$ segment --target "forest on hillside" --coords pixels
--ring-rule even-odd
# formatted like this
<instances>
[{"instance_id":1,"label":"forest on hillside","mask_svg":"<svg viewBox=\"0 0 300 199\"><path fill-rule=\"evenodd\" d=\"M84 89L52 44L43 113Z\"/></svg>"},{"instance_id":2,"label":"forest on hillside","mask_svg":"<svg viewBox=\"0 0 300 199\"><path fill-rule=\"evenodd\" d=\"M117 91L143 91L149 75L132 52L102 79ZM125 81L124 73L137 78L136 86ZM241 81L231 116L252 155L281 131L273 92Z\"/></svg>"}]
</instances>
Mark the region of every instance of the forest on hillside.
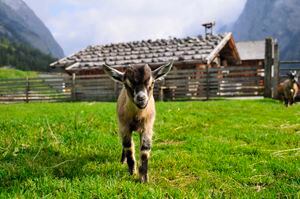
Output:
<instances>
[{"instance_id":1,"label":"forest on hillside","mask_svg":"<svg viewBox=\"0 0 300 199\"><path fill-rule=\"evenodd\" d=\"M0 38L0 66L11 66L18 69L24 70L45 71L49 71L49 64L56 60L51 56L43 53L27 44L12 42L5 38Z\"/></svg>"}]
</instances>

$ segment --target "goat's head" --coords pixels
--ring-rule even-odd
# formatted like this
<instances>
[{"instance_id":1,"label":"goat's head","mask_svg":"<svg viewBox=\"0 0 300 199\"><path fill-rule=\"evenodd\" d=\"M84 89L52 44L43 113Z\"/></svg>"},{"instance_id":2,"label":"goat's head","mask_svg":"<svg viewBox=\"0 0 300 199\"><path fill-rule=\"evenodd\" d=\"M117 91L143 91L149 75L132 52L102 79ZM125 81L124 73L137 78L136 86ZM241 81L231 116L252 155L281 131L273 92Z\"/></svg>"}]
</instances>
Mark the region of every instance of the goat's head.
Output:
<instances>
[{"instance_id":1,"label":"goat's head","mask_svg":"<svg viewBox=\"0 0 300 199\"><path fill-rule=\"evenodd\" d=\"M288 78L293 81L293 82L298 83L299 78L299 74L297 74L297 71L289 71L291 72L287 73Z\"/></svg>"},{"instance_id":2,"label":"goat's head","mask_svg":"<svg viewBox=\"0 0 300 199\"><path fill-rule=\"evenodd\" d=\"M156 69L152 71L148 64L136 67L127 67L125 72L121 72L107 65L104 65L104 69L107 74L115 81L122 83L125 87L128 95L135 105L140 109L144 109L147 105L149 100L153 93L153 89L155 81L163 78L172 68L173 62L168 63L168 64L161 66Z\"/></svg>"}]
</instances>

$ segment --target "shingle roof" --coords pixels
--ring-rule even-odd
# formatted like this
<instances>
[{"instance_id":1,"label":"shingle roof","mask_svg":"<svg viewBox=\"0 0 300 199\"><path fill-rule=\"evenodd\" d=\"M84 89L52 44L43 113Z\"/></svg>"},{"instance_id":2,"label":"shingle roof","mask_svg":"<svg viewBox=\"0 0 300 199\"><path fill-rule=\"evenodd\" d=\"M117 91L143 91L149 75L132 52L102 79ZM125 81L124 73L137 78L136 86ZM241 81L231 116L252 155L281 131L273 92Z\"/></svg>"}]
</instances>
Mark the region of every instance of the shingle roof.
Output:
<instances>
[{"instance_id":1,"label":"shingle roof","mask_svg":"<svg viewBox=\"0 0 300 199\"><path fill-rule=\"evenodd\" d=\"M170 60L186 62L187 61L196 61L199 63L206 63L211 59L212 53L216 54L215 49L220 49L220 44L225 45L232 35L231 33L224 33L226 34L212 35L208 36L205 38L201 36L195 37L188 37L180 39L178 38L163 39L138 41L105 45L90 46L83 50L77 53L53 63L49 66L54 67L64 67L67 69L89 69L98 68L102 66L106 63L113 66L122 65L158 64L160 64Z\"/></svg>"},{"instance_id":2,"label":"shingle roof","mask_svg":"<svg viewBox=\"0 0 300 199\"><path fill-rule=\"evenodd\" d=\"M238 42L236 43L237 49L240 55L241 60L263 60L265 57L265 41L263 40L259 41L246 41Z\"/></svg>"}]
</instances>

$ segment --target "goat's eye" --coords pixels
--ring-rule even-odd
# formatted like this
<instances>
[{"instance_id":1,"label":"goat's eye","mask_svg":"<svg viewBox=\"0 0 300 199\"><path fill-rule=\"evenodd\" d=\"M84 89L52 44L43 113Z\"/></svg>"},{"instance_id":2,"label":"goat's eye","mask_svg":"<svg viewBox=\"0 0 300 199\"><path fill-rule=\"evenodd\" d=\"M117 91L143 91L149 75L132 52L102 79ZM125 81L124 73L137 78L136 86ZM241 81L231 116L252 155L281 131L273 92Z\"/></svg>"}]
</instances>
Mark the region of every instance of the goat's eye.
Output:
<instances>
[{"instance_id":1,"label":"goat's eye","mask_svg":"<svg viewBox=\"0 0 300 199\"><path fill-rule=\"evenodd\" d=\"M148 85L146 85L150 88L148 89L153 88L154 82L148 82Z\"/></svg>"},{"instance_id":2,"label":"goat's eye","mask_svg":"<svg viewBox=\"0 0 300 199\"><path fill-rule=\"evenodd\" d=\"M132 84L130 80L128 79L126 79L126 85L131 88L132 88Z\"/></svg>"}]
</instances>

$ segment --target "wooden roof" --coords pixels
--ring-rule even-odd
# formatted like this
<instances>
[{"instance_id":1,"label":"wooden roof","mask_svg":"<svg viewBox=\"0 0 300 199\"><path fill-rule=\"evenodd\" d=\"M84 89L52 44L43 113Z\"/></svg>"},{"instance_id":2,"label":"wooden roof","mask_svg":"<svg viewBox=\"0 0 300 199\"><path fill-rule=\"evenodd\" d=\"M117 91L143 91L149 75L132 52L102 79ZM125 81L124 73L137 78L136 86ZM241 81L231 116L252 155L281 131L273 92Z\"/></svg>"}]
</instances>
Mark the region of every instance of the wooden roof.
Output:
<instances>
[{"instance_id":1,"label":"wooden roof","mask_svg":"<svg viewBox=\"0 0 300 199\"><path fill-rule=\"evenodd\" d=\"M224 33L226 34L213 35L209 35L205 37L200 36L196 37L177 38L150 40L136 41L132 42L103 45L90 46L83 50L70 56L57 61L49 65L52 67L64 67L67 71L80 70L90 70L102 68L105 63L109 65L116 66L139 65L146 64L156 65L164 63L172 59L175 63L201 63L210 64L228 43L232 43L233 39L231 33ZM229 45L232 56L239 61L239 56L233 41L233 46Z\"/></svg>"},{"instance_id":2,"label":"wooden roof","mask_svg":"<svg viewBox=\"0 0 300 199\"><path fill-rule=\"evenodd\" d=\"M241 58L241 60L264 60L265 56L265 40L261 40L257 41L247 41L237 42L236 45L237 48Z\"/></svg>"}]
</instances>

